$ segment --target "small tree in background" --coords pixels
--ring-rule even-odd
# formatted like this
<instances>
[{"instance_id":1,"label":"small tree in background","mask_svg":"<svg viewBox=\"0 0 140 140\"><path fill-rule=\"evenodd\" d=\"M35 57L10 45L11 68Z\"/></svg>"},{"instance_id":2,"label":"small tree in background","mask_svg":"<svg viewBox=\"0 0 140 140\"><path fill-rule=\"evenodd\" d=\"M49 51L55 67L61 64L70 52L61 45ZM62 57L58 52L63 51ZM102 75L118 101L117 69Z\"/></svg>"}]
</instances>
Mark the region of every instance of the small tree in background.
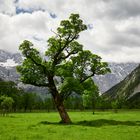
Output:
<instances>
[{"instance_id":1,"label":"small tree in background","mask_svg":"<svg viewBox=\"0 0 140 140\"><path fill-rule=\"evenodd\" d=\"M44 87L48 87L53 98L56 107L60 115L62 123L70 123L71 120L64 106L64 101L73 93L80 94L82 95L90 83L88 80L96 74L97 75L104 74L110 71L107 63L101 61L101 57L95 54L93 54L87 50L83 50L83 44L78 43L77 39L79 38L79 33L87 29L87 27L80 18L78 14L71 14L68 20L64 20L60 22L60 27L58 27L56 32L54 36L48 39L48 48L45 53L45 57L43 59L40 54L33 46L31 42L26 40L21 44L19 48L22 52L25 58L21 66L16 67L18 71L21 75L21 79L23 83L30 84L35 86Z\"/></svg>"},{"instance_id":2,"label":"small tree in background","mask_svg":"<svg viewBox=\"0 0 140 140\"><path fill-rule=\"evenodd\" d=\"M51 111L49 110L54 110L55 108L54 107L52 98L47 97L44 101L44 103L45 109L49 112Z\"/></svg>"},{"instance_id":3,"label":"small tree in background","mask_svg":"<svg viewBox=\"0 0 140 140\"><path fill-rule=\"evenodd\" d=\"M113 110L116 114L118 111L118 102L119 104L118 100L114 100L116 101L112 101L111 104Z\"/></svg>"},{"instance_id":4,"label":"small tree in background","mask_svg":"<svg viewBox=\"0 0 140 140\"><path fill-rule=\"evenodd\" d=\"M13 98L4 96L1 96L0 99L0 105L2 112L3 117L4 116L9 115L7 114L11 111L12 107L12 106L14 102Z\"/></svg>"},{"instance_id":5,"label":"small tree in background","mask_svg":"<svg viewBox=\"0 0 140 140\"><path fill-rule=\"evenodd\" d=\"M95 85L92 79L88 79L85 83L87 82L89 83L85 85L87 86L83 88L85 88L83 96L82 95L83 101L83 106L86 108L94 110L93 111L93 115L94 113L94 112L96 105L97 100L98 102L99 92L98 87Z\"/></svg>"},{"instance_id":6,"label":"small tree in background","mask_svg":"<svg viewBox=\"0 0 140 140\"><path fill-rule=\"evenodd\" d=\"M29 92L23 94L21 100L22 98L21 102L23 109L24 107L24 112L27 112L25 111L30 110L31 113L31 111L34 107L35 103L36 95L35 93L27 93Z\"/></svg>"},{"instance_id":7,"label":"small tree in background","mask_svg":"<svg viewBox=\"0 0 140 140\"><path fill-rule=\"evenodd\" d=\"M19 108L20 110L21 105L20 107L21 103L21 96L23 95L24 91L20 88L18 88L18 87L14 82L10 81L0 81L0 96L5 96L10 97L14 100L13 107L13 111L15 111L16 112Z\"/></svg>"}]
</instances>

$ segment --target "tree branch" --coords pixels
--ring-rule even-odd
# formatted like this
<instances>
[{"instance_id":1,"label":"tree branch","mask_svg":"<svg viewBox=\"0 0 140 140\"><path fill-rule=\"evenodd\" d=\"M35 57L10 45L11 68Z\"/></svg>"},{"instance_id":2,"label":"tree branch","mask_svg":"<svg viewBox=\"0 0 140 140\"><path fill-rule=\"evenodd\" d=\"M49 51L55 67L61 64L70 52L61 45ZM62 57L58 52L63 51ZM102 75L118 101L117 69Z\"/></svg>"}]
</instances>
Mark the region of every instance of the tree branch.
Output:
<instances>
[{"instance_id":1,"label":"tree branch","mask_svg":"<svg viewBox=\"0 0 140 140\"><path fill-rule=\"evenodd\" d=\"M75 54L74 51L72 51L68 53L69 54L64 57L62 57L58 58L58 61L62 60L61 59L65 60L66 59L73 54Z\"/></svg>"},{"instance_id":2,"label":"tree branch","mask_svg":"<svg viewBox=\"0 0 140 140\"><path fill-rule=\"evenodd\" d=\"M54 63L52 64L56 65L60 60L60 57L58 60L58 57L61 53L67 46L67 45L73 41L76 37L76 33L71 40L69 40L71 36L70 34L68 37L67 37L65 45L58 51L54 57ZM68 55L68 57L69 57L69 56Z\"/></svg>"},{"instance_id":3,"label":"tree branch","mask_svg":"<svg viewBox=\"0 0 140 140\"><path fill-rule=\"evenodd\" d=\"M51 29L51 30L55 35L56 33L56 39L59 35L60 40L62 39L62 36L59 34L55 32ZM61 42L62 41L60 41L60 42Z\"/></svg>"},{"instance_id":4,"label":"tree branch","mask_svg":"<svg viewBox=\"0 0 140 140\"><path fill-rule=\"evenodd\" d=\"M66 42L64 46L65 47L63 47L61 52L66 48L68 44L70 44L75 38L76 40L76 34L75 34L70 41L69 38L71 37L71 33L66 40Z\"/></svg>"},{"instance_id":5,"label":"tree branch","mask_svg":"<svg viewBox=\"0 0 140 140\"><path fill-rule=\"evenodd\" d=\"M60 94L63 100L68 98L68 97L73 93L69 91L70 92L66 94L65 92L65 94L63 93L64 94L60 93Z\"/></svg>"},{"instance_id":6,"label":"tree branch","mask_svg":"<svg viewBox=\"0 0 140 140\"><path fill-rule=\"evenodd\" d=\"M88 79L89 78L93 77L95 74L96 73L92 73L92 74L88 76L79 82L82 83Z\"/></svg>"},{"instance_id":7,"label":"tree branch","mask_svg":"<svg viewBox=\"0 0 140 140\"><path fill-rule=\"evenodd\" d=\"M40 84L40 83L33 82L29 81L31 82L27 82L24 84L29 84L40 87L49 87L49 83L44 83Z\"/></svg>"},{"instance_id":8,"label":"tree branch","mask_svg":"<svg viewBox=\"0 0 140 140\"><path fill-rule=\"evenodd\" d=\"M41 64L36 62L32 57L26 54L25 53L26 58L30 59L32 62L38 66L42 67L43 69L44 74L46 75L47 74L46 67L42 65Z\"/></svg>"}]
</instances>

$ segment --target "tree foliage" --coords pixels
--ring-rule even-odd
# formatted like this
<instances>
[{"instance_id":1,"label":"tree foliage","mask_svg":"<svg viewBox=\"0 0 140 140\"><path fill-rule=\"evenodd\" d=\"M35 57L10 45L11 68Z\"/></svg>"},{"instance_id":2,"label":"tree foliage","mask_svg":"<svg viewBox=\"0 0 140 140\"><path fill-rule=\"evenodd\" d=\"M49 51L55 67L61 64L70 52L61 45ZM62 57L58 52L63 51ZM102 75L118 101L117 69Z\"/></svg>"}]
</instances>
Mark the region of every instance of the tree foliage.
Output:
<instances>
[{"instance_id":1,"label":"tree foliage","mask_svg":"<svg viewBox=\"0 0 140 140\"><path fill-rule=\"evenodd\" d=\"M49 38L47 42L48 42L48 48L46 52L44 57L41 57L40 53L36 50L31 42L26 40L21 44L19 48L24 56L25 57L24 61L21 66L16 67L18 71L21 75L21 79L24 83L42 87L48 87L54 99L57 108L61 115L65 115L62 117L66 117L64 109L63 105L63 101L69 97L73 93L84 94L85 88L90 83L86 81L95 75L104 74L110 71L106 62L101 62L101 57L95 54L93 54L88 50L84 50L82 45L77 40L79 37L79 33L87 29L87 27L80 18L78 14L71 14L68 20L61 21L60 25L57 29L55 36ZM63 107L64 114L61 112Z\"/></svg>"},{"instance_id":2,"label":"tree foliage","mask_svg":"<svg viewBox=\"0 0 140 140\"><path fill-rule=\"evenodd\" d=\"M2 114L3 116L9 113L12 108L12 106L14 102L13 98L4 96L1 96L0 99L0 106L2 110Z\"/></svg>"}]
</instances>

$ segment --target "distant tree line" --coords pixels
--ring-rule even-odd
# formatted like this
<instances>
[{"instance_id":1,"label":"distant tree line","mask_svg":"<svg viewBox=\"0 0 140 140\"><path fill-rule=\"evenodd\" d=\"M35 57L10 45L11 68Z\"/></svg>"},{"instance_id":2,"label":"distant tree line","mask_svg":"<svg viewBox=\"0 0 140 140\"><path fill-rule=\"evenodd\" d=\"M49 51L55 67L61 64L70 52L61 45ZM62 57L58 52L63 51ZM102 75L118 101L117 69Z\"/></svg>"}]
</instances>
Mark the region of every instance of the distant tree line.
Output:
<instances>
[{"instance_id":1,"label":"distant tree line","mask_svg":"<svg viewBox=\"0 0 140 140\"><path fill-rule=\"evenodd\" d=\"M13 112L22 111L27 112L25 111L39 110L48 109L46 110L54 109L54 107L53 102L51 98L44 98L46 99L41 98L41 96L36 93L26 92L22 89L18 87L17 86L14 82L10 81L0 81L0 107L1 111L3 107L2 105L6 98L7 100L7 97L10 97L13 101L11 109Z\"/></svg>"},{"instance_id":2,"label":"distant tree line","mask_svg":"<svg viewBox=\"0 0 140 140\"><path fill-rule=\"evenodd\" d=\"M1 105L3 101L2 99L4 99L10 96L13 101L11 104L10 110L14 112L21 111L28 112L26 111L39 110L45 110L49 112L50 110L54 110L56 109L52 98L49 96L44 97L46 98L41 98L41 96L40 95L36 93L26 92L22 89L17 87L17 86L14 82L8 81L0 81L0 98L1 96L0 104L0 108L2 111L2 105ZM92 110L96 108L103 108L103 106L101 105L103 102L100 98L99 100L98 90L94 90L96 91L96 95L91 93L86 93L85 96L75 95L77 94L72 94L64 103L67 109L78 110L92 109Z\"/></svg>"},{"instance_id":3,"label":"distant tree line","mask_svg":"<svg viewBox=\"0 0 140 140\"><path fill-rule=\"evenodd\" d=\"M24 112L28 112L34 110L44 110L50 112L48 111L54 110L56 109L52 98L50 97L52 96L47 96L44 98L43 98L38 94L36 93L26 92L22 89L17 87L17 85L13 82L9 81L5 82L6 81L0 81L0 109L3 115L11 111L14 112L22 111ZM88 110L86 109L92 110L99 109L101 110L112 109L117 112L117 109L128 108L140 108L140 104L137 100L135 101L131 99L127 100L127 101L124 99L119 99L112 101L105 100L102 96L99 96L99 92L98 89L94 89L94 93L90 92L91 93L86 93L82 96L73 94L66 100L65 100L64 104L66 108L66 109L75 110ZM139 98L137 97L136 97L137 99Z\"/></svg>"}]
</instances>

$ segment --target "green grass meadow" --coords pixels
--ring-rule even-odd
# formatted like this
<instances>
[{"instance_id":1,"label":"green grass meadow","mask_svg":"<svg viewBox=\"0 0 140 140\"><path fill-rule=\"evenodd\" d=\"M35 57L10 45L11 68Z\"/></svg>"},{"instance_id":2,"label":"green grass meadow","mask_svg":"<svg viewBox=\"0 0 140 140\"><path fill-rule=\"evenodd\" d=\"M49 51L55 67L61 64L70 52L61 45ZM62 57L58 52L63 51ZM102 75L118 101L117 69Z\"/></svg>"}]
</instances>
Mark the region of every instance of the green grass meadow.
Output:
<instances>
[{"instance_id":1,"label":"green grass meadow","mask_svg":"<svg viewBox=\"0 0 140 140\"><path fill-rule=\"evenodd\" d=\"M58 123L60 119L58 114L57 112L45 113L15 113L8 115L10 116L4 117L0 116L0 140L140 140L140 111L119 111L118 113L114 113L110 111L106 112L96 112L93 116L92 112L69 112L69 114L73 122L73 124L69 125L64 125Z\"/></svg>"}]
</instances>

